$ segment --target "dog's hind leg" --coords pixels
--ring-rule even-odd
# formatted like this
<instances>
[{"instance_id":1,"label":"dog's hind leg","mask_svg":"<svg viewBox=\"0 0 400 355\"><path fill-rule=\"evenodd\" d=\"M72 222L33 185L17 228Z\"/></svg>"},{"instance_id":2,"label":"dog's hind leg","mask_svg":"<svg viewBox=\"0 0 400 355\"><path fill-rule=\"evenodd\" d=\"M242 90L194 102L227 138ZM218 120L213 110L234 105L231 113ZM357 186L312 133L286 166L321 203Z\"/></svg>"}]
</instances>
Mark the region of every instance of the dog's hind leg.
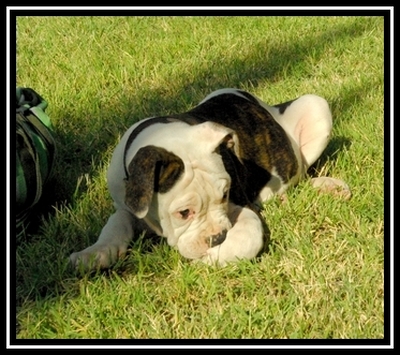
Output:
<instances>
[{"instance_id":1,"label":"dog's hind leg","mask_svg":"<svg viewBox=\"0 0 400 355\"><path fill-rule=\"evenodd\" d=\"M267 109L271 112L278 123L283 127L286 132L294 141L300 151L303 162L306 170L318 159L328 144L332 128L332 116L327 101L321 97L309 94L300 97L292 101L271 107L267 105Z\"/></svg>"},{"instance_id":2,"label":"dog's hind leg","mask_svg":"<svg viewBox=\"0 0 400 355\"><path fill-rule=\"evenodd\" d=\"M303 162L304 172L318 159L328 144L332 128L332 118L329 106L326 100L318 96L309 94L300 97L293 101L268 108L280 125L284 128L286 132L294 141L297 145ZM329 177L318 177L311 179L312 186L323 192L333 193L348 199L351 195L349 187L341 180Z\"/></svg>"}]
</instances>

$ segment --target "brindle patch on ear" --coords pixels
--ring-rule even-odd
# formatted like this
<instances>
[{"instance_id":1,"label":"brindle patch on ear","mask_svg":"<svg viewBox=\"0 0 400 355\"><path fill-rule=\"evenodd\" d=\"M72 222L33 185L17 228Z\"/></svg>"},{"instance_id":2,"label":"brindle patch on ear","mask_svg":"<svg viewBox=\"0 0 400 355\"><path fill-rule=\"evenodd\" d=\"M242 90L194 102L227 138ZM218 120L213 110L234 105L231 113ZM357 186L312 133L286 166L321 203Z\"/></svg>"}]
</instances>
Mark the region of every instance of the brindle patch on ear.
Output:
<instances>
[{"instance_id":1,"label":"brindle patch on ear","mask_svg":"<svg viewBox=\"0 0 400 355\"><path fill-rule=\"evenodd\" d=\"M164 193L170 190L183 173L184 169L183 161L179 157L163 148L152 146L147 146L139 149L135 156L130 163L128 169L128 177L126 180L126 193L125 202L127 206L131 208L134 214L139 218L145 217L148 211L154 192Z\"/></svg>"}]
</instances>

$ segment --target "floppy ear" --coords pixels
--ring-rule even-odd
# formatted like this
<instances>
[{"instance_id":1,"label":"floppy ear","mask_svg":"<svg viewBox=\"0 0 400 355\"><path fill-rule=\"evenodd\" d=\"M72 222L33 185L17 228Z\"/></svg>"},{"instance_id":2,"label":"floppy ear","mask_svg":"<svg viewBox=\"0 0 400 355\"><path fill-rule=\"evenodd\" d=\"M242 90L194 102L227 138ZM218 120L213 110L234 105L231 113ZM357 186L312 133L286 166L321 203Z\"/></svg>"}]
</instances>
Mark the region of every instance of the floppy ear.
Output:
<instances>
[{"instance_id":1,"label":"floppy ear","mask_svg":"<svg viewBox=\"0 0 400 355\"><path fill-rule=\"evenodd\" d=\"M222 140L219 144L216 149L217 152L220 152L221 148L227 148L234 153L234 154L238 159L241 163L243 163L240 156L239 144L239 140L236 133L233 130L232 132L227 134Z\"/></svg>"},{"instance_id":2,"label":"floppy ear","mask_svg":"<svg viewBox=\"0 0 400 355\"><path fill-rule=\"evenodd\" d=\"M133 212L139 218L144 218L148 211L154 192L164 193L171 189L184 171L184 163L179 157L163 148L152 146L146 146L140 148L130 163L128 169L128 177L125 182L126 192L125 203Z\"/></svg>"},{"instance_id":3,"label":"floppy ear","mask_svg":"<svg viewBox=\"0 0 400 355\"><path fill-rule=\"evenodd\" d=\"M197 132L196 130L197 138L204 144L208 144L211 151L219 153L220 147L229 148L240 160L239 147L239 140L237 135L235 131L229 128L219 124L212 122L208 121L197 126Z\"/></svg>"}]
</instances>

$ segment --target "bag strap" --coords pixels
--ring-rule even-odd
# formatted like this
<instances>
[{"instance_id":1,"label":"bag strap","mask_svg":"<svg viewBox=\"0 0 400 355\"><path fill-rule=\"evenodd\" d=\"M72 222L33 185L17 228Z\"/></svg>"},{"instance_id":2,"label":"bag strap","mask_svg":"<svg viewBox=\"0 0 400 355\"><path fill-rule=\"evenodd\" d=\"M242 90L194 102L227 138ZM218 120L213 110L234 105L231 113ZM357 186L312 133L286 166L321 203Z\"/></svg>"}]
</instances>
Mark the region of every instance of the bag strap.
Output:
<instances>
[{"instance_id":1,"label":"bag strap","mask_svg":"<svg viewBox=\"0 0 400 355\"><path fill-rule=\"evenodd\" d=\"M49 157L53 157L53 156L55 149L54 139L53 137L47 128L41 123L42 121L38 119L36 115L34 114L30 114L26 115L20 112L19 111L18 116L19 118L20 116L22 123L23 121L25 125L31 123L38 132L43 140L44 140L49 151ZM29 110L33 113L35 112L34 107ZM50 162L50 166L51 166L53 162L53 158L52 158Z\"/></svg>"},{"instance_id":2,"label":"bag strap","mask_svg":"<svg viewBox=\"0 0 400 355\"><path fill-rule=\"evenodd\" d=\"M18 121L17 118L16 134L21 136L23 140L24 144L24 149L19 153L24 155L20 158L24 160L36 162L39 161L38 153L36 149L34 149L34 143L32 139L29 134L26 133L30 131L29 127L26 127L26 120L24 120L25 116L18 113L17 117L21 117L23 120ZM41 196L42 192L42 177L39 164L35 163L35 175L34 175L36 182L36 188L35 195L33 201L30 205L36 204L39 200ZM25 191L26 195L28 193Z\"/></svg>"}]
</instances>

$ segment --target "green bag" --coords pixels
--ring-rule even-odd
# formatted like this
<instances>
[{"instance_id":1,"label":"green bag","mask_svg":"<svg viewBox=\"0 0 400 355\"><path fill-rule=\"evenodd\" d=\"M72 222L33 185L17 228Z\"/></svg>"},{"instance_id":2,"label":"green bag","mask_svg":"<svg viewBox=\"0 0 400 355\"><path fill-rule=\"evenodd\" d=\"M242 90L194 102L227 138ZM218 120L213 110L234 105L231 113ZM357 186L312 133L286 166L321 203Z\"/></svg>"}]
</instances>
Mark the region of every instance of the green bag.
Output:
<instances>
[{"instance_id":1,"label":"green bag","mask_svg":"<svg viewBox=\"0 0 400 355\"><path fill-rule=\"evenodd\" d=\"M44 111L48 105L46 101L36 92L30 88L25 88L17 87L16 92L16 224L18 233L22 229L27 225L29 215L33 208L39 201L42 195L43 190L51 175L53 168L56 151L53 129L50 119Z\"/></svg>"}]
</instances>

